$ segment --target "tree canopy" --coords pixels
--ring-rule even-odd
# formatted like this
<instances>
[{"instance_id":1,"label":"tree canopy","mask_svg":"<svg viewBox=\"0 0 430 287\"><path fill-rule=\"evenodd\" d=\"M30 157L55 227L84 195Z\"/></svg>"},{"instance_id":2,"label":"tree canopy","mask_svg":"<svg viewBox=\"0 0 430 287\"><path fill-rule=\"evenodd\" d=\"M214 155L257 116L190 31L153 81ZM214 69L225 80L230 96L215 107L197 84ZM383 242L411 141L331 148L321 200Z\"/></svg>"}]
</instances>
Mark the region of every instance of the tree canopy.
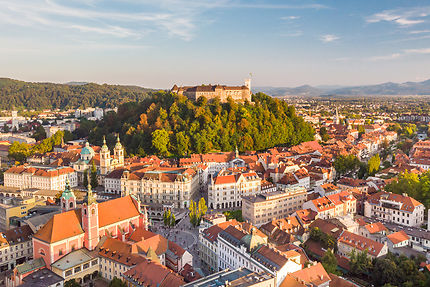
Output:
<instances>
[{"instance_id":1,"label":"tree canopy","mask_svg":"<svg viewBox=\"0 0 430 287\"><path fill-rule=\"evenodd\" d=\"M83 108L96 106L104 108L113 108L125 102L143 100L151 90L140 87L132 86L108 85L106 84L100 85L92 83L84 84L77 84L73 85L69 84L37 83L24 82L5 78L0 78L0 108L9 110L13 107L20 109L32 109L36 110L49 109Z\"/></svg>"},{"instance_id":2,"label":"tree canopy","mask_svg":"<svg viewBox=\"0 0 430 287\"><path fill-rule=\"evenodd\" d=\"M89 136L90 142L100 145L102 136L108 134L119 133L128 153L134 155L158 154L164 156L184 156L190 153L206 153L214 150L231 151L237 146L239 151L254 150L262 150L276 146L289 146L296 145L304 141L314 140L314 129L300 117L296 116L294 107L281 100L275 99L261 93L253 95L253 103L247 102L243 104L230 100L226 103L220 103L219 98L211 101L201 98L196 102L169 92L161 91L137 103L127 103L120 106L117 113L109 113L91 132Z\"/></svg>"},{"instance_id":3,"label":"tree canopy","mask_svg":"<svg viewBox=\"0 0 430 287\"><path fill-rule=\"evenodd\" d=\"M401 194L406 193L411 197L417 200L425 205L426 209L430 209L430 172L426 172L419 175L411 172L406 171L398 176L397 180L391 182L385 186L385 190L392 193Z\"/></svg>"}]
</instances>

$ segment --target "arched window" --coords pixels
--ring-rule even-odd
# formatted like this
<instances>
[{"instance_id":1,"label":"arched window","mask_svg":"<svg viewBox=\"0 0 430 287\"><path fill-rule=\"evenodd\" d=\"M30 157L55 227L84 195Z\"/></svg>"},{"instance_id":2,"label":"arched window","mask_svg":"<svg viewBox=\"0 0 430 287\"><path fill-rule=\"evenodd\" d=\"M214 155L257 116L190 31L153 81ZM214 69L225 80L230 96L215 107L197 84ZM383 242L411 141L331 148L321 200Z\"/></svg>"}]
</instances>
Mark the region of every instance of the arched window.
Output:
<instances>
[{"instance_id":1,"label":"arched window","mask_svg":"<svg viewBox=\"0 0 430 287\"><path fill-rule=\"evenodd\" d=\"M93 208L91 212L93 216L94 214L95 216L95 208Z\"/></svg>"},{"instance_id":2,"label":"arched window","mask_svg":"<svg viewBox=\"0 0 430 287\"><path fill-rule=\"evenodd\" d=\"M64 201L63 203L63 208L67 207L66 206L66 203Z\"/></svg>"},{"instance_id":3,"label":"arched window","mask_svg":"<svg viewBox=\"0 0 430 287\"><path fill-rule=\"evenodd\" d=\"M73 202L70 202L70 208L73 208Z\"/></svg>"},{"instance_id":4,"label":"arched window","mask_svg":"<svg viewBox=\"0 0 430 287\"><path fill-rule=\"evenodd\" d=\"M87 215L87 211L88 210L84 209L84 215Z\"/></svg>"}]
</instances>

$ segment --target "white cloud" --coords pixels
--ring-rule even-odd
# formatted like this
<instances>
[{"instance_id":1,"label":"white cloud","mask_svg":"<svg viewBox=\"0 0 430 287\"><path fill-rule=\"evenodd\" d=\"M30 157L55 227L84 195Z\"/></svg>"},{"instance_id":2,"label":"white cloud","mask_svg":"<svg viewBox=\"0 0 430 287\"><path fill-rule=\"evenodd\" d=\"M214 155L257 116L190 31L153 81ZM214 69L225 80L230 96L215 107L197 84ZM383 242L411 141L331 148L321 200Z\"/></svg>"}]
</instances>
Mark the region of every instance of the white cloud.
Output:
<instances>
[{"instance_id":1,"label":"white cloud","mask_svg":"<svg viewBox=\"0 0 430 287\"><path fill-rule=\"evenodd\" d=\"M409 34L423 34L430 33L430 30L412 30L414 31L410 31Z\"/></svg>"},{"instance_id":2,"label":"white cloud","mask_svg":"<svg viewBox=\"0 0 430 287\"><path fill-rule=\"evenodd\" d=\"M407 54L430 54L430 48L421 48L419 49L408 49L404 50L404 53Z\"/></svg>"},{"instance_id":3,"label":"white cloud","mask_svg":"<svg viewBox=\"0 0 430 287\"><path fill-rule=\"evenodd\" d=\"M391 60L392 60L396 59L410 55L423 55L430 54L430 48L418 48L416 49L406 49L401 51L401 52L389 54L389 55L376 56L372 57L369 58L370 61Z\"/></svg>"},{"instance_id":4,"label":"white cloud","mask_svg":"<svg viewBox=\"0 0 430 287\"><path fill-rule=\"evenodd\" d=\"M297 37L303 35L303 32L299 30L297 31L286 33L282 33L281 36L286 37Z\"/></svg>"},{"instance_id":5,"label":"white cloud","mask_svg":"<svg viewBox=\"0 0 430 287\"><path fill-rule=\"evenodd\" d=\"M393 54L379 56L375 56L368 59L371 61L376 61L387 60L391 60L396 59L402 56L402 54L400 53L391 53Z\"/></svg>"},{"instance_id":6,"label":"white cloud","mask_svg":"<svg viewBox=\"0 0 430 287\"><path fill-rule=\"evenodd\" d=\"M320 36L320 40L325 43L327 43L335 41L340 39L341 38L337 36L332 34L327 34Z\"/></svg>"},{"instance_id":7,"label":"white cloud","mask_svg":"<svg viewBox=\"0 0 430 287\"><path fill-rule=\"evenodd\" d=\"M296 20L300 18L300 16L285 16L280 18L283 20Z\"/></svg>"},{"instance_id":8,"label":"white cloud","mask_svg":"<svg viewBox=\"0 0 430 287\"><path fill-rule=\"evenodd\" d=\"M411 26L423 23L427 21L426 17L427 18L430 14L430 6L428 7L418 7L406 9L401 9L385 10L381 12L372 15L366 18L366 22L371 23L387 22L391 22L404 27Z\"/></svg>"}]
</instances>

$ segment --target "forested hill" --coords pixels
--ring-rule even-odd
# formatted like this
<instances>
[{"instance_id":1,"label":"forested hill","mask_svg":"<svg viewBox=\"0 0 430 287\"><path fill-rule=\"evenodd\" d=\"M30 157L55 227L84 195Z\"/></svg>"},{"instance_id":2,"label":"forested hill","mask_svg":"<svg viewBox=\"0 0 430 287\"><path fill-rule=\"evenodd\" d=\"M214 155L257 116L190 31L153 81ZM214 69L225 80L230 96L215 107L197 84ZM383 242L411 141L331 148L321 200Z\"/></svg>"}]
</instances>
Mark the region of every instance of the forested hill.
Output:
<instances>
[{"instance_id":1,"label":"forested hill","mask_svg":"<svg viewBox=\"0 0 430 287\"><path fill-rule=\"evenodd\" d=\"M36 110L47 109L58 109L95 107L110 108L115 107L123 103L133 101L141 101L151 90L136 86L102 85L91 83L75 85L65 84L43 83L34 83L15 80L4 78L0 78L0 109L10 109L14 107L18 109L32 109Z\"/></svg>"},{"instance_id":2,"label":"forested hill","mask_svg":"<svg viewBox=\"0 0 430 287\"><path fill-rule=\"evenodd\" d=\"M188 100L186 97L161 91L137 103L128 103L120 106L117 113L110 113L94 128L89 137L90 143L101 144L102 135L108 135L108 143L113 144L114 140L113 133L119 133L129 155L142 155L155 153L164 156L182 156L192 153L203 153L216 150L231 151L237 146L239 151L252 150L261 150L276 146L292 146L304 141L313 140L314 134L312 127L301 118L295 115L295 108L282 101L260 93L253 95L253 103L242 104L231 101L221 104L218 99L208 102L205 98L201 98L196 102Z\"/></svg>"}]
</instances>

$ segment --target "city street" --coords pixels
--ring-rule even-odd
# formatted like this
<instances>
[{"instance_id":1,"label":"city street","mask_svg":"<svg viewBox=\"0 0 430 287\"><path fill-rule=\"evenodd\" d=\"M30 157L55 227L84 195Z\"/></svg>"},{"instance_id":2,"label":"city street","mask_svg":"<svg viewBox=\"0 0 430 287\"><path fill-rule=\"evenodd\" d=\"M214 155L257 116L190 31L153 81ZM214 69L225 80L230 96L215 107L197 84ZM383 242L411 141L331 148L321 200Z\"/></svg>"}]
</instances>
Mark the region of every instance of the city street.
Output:
<instances>
[{"instance_id":1,"label":"city street","mask_svg":"<svg viewBox=\"0 0 430 287\"><path fill-rule=\"evenodd\" d=\"M155 222L153 226L153 231L176 243L185 249L193 255L193 268L201 268L201 262L199 258L198 249L198 228L193 228L189 221L189 217L185 216L179 221L175 227L171 228L164 226L163 222Z\"/></svg>"}]
</instances>

